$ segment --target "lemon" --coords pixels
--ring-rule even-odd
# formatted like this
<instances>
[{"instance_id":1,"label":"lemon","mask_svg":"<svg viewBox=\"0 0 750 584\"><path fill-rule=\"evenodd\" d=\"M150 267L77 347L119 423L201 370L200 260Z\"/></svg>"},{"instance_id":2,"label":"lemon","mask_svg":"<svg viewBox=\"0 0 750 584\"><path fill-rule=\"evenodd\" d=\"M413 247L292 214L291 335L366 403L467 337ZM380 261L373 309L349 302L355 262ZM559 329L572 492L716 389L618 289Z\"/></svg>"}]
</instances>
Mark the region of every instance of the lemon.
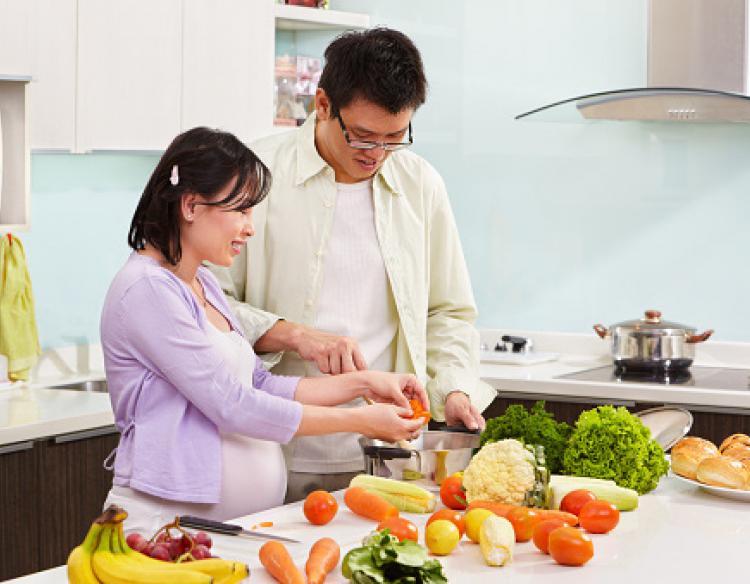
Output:
<instances>
[{"instance_id":1,"label":"lemon","mask_svg":"<svg viewBox=\"0 0 750 584\"><path fill-rule=\"evenodd\" d=\"M447 520L441 519L433 522L428 525L425 532L425 543L430 552L435 555L446 555L451 553L458 543L460 539L460 533L455 524Z\"/></svg>"},{"instance_id":2,"label":"lemon","mask_svg":"<svg viewBox=\"0 0 750 584\"><path fill-rule=\"evenodd\" d=\"M494 513L487 509L477 508L469 511L464 515L464 519L466 528L466 534L469 539L475 543L479 543L479 538L480 528L483 522L489 517L494 515Z\"/></svg>"}]
</instances>

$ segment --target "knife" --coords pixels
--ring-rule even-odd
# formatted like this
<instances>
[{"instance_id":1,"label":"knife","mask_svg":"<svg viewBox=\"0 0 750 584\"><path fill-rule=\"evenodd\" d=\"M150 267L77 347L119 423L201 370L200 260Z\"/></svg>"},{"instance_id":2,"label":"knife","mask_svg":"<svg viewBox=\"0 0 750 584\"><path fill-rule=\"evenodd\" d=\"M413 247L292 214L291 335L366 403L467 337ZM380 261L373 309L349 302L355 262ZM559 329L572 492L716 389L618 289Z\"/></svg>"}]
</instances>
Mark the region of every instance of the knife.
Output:
<instances>
[{"instance_id":1,"label":"knife","mask_svg":"<svg viewBox=\"0 0 750 584\"><path fill-rule=\"evenodd\" d=\"M301 543L300 541L289 538L262 532L246 530L239 525L220 522L193 516L179 516L179 525L185 527L190 527L216 533L235 536L243 535L247 537L268 539L282 541L292 543Z\"/></svg>"}]
</instances>

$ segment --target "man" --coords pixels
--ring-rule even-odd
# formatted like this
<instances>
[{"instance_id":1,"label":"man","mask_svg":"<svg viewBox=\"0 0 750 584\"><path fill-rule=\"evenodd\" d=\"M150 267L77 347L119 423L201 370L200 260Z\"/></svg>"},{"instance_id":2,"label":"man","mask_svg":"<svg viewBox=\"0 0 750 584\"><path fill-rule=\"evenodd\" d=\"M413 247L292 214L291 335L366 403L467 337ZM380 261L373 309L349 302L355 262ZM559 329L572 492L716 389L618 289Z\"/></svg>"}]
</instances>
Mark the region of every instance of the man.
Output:
<instances>
[{"instance_id":1,"label":"man","mask_svg":"<svg viewBox=\"0 0 750 584\"><path fill-rule=\"evenodd\" d=\"M412 116L425 99L427 85L419 51L404 34L387 28L345 34L332 42L325 52L326 63L315 98L315 111L299 130L259 140L251 147L271 169L274 183L269 197L254 209L256 235L248 241L246 255L235 259L231 273L217 273L248 336L259 353L284 352L273 371L293 375L335 374L365 368L416 373L427 386L434 418L473 429L485 427L480 412L494 399L495 391L478 379L479 335L474 327L476 309L456 227L443 181L429 164L407 149L413 142ZM363 470L363 457L355 435L295 439L286 453L290 471L287 500L298 500L317 487L329 490L345 487L352 476Z\"/></svg>"}]
</instances>

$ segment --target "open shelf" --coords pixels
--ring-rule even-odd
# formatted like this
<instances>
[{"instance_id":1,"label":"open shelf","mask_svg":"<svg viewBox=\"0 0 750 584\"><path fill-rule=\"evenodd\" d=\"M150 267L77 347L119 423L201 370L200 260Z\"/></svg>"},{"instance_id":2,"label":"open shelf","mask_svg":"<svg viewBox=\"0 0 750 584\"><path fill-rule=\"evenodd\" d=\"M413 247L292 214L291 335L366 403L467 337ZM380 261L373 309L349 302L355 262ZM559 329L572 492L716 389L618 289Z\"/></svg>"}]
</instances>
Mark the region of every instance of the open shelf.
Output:
<instances>
[{"instance_id":1,"label":"open shelf","mask_svg":"<svg viewBox=\"0 0 750 584\"><path fill-rule=\"evenodd\" d=\"M357 13L280 4L275 4L274 13L276 21L276 29L281 30L302 31L309 30L333 30L364 29L370 26L370 14Z\"/></svg>"}]
</instances>

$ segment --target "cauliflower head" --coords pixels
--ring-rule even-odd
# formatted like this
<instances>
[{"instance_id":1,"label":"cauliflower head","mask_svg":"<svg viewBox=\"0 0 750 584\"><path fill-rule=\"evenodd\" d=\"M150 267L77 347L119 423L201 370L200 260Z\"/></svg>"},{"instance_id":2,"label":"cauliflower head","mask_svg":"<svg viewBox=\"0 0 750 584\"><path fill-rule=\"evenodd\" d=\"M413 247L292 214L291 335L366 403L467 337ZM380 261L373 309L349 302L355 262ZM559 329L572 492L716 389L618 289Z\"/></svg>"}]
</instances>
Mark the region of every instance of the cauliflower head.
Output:
<instances>
[{"instance_id":1,"label":"cauliflower head","mask_svg":"<svg viewBox=\"0 0 750 584\"><path fill-rule=\"evenodd\" d=\"M466 498L469 503L475 500L491 501L515 505L523 505L527 494L534 489L536 482L536 462L534 454L525 448L517 439L506 439L500 441L486 444L472 459L463 474L463 486L466 492Z\"/></svg>"}]
</instances>

